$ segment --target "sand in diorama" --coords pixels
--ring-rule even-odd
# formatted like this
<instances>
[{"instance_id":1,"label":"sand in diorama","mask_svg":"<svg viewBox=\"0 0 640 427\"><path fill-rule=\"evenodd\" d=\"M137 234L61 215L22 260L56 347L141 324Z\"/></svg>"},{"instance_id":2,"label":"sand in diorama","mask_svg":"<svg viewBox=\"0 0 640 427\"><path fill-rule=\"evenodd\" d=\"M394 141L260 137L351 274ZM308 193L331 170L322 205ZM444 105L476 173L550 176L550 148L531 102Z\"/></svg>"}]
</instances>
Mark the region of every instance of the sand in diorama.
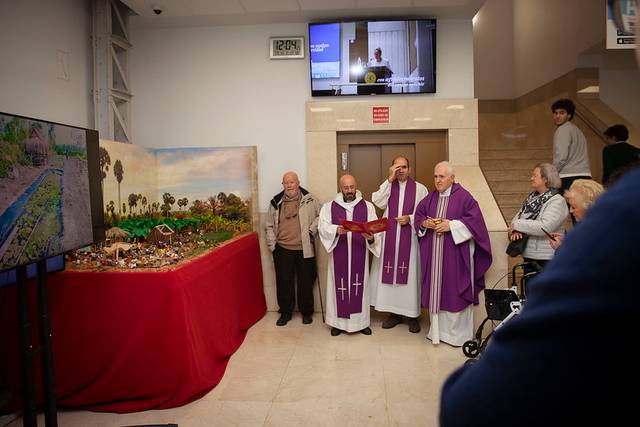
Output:
<instances>
[{"instance_id":1,"label":"sand in diorama","mask_svg":"<svg viewBox=\"0 0 640 427\"><path fill-rule=\"evenodd\" d=\"M86 130L77 128L0 114L0 270L6 269L74 249L93 241L90 206Z\"/></svg>"},{"instance_id":2,"label":"sand in diorama","mask_svg":"<svg viewBox=\"0 0 640 427\"><path fill-rule=\"evenodd\" d=\"M107 246L100 251L88 251L84 255L76 253L73 268L85 269L124 268L159 268L174 264L185 258L196 256L225 241L252 229L252 209L251 200L254 176L255 147L208 147L153 149L110 141L100 140L100 154L105 220L107 227Z\"/></svg>"}]
</instances>

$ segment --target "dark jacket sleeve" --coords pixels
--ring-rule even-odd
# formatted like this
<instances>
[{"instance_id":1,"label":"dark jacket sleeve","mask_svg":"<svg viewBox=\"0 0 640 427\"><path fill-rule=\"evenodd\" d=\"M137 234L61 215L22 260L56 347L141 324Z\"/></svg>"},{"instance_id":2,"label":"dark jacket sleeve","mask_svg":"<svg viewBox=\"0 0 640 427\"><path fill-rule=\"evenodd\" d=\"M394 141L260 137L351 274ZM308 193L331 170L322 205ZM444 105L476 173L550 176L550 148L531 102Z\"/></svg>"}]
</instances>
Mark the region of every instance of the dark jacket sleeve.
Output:
<instances>
[{"instance_id":1,"label":"dark jacket sleeve","mask_svg":"<svg viewBox=\"0 0 640 427\"><path fill-rule=\"evenodd\" d=\"M605 184L613 170L614 167L611 154L611 146L607 146L603 148L602 156L603 168L602 184Z\"/></svg>"}]
</instances>

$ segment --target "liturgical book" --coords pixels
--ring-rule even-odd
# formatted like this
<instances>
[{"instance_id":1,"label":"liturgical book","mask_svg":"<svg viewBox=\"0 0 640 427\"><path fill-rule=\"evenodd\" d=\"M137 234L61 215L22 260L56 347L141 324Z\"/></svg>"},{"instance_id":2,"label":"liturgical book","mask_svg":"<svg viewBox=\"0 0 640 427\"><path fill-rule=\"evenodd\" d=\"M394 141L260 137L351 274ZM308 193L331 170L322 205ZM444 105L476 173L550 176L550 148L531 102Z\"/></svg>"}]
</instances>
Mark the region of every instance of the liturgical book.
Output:
<instances>
[{"instance_id":1,"label":"liturgical book","mask_svg":"<svg viewBox=\"0 0 640 427\"><path fill-rule=\"evenodd\" d=\"M348 231L356 233L363 233L374 234L379 232L386 231L388 227L388 222L387 218L382 218L367 222L361 222L345 220L341 221L341 225Z\"/></svg>"}]
</instances>

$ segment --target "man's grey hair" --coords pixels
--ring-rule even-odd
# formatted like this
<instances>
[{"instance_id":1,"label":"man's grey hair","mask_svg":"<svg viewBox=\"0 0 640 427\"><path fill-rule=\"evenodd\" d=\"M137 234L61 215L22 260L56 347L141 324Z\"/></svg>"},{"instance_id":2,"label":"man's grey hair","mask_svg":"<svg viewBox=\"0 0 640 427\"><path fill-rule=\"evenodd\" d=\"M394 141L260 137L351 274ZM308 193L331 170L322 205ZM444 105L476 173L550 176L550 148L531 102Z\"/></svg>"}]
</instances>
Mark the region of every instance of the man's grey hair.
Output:
<instances>
[{"instance_id":1,"label":"man's grey hair","mask_svg":"<svg viewBox=\"0 0 640 427\"><path fill-rule=\"evenodd\" d=\"M447 170L448 175L452 175L455 176L455 171L452 165L447 161L442 161L435 165L434 170L440 166L444 166L448 169Z\"/></svg>"},{"instance_id":2,"label":"man's grey hair","mask_svg":"<svg viewBox=\"0 0 640 427\"><path fill-rule=\"evenodd\" d=\"M288 176L292 176L299 185L299 181L300 183L297 173L294 171L288 171L284 173L282 179L282 183L284 183L286 177Z\"/></svg>"},{"instance_id":3,"label":"man's grey hair","mask_svg":"<svg viewBox=\"0 0 640 427\"><path fill-rule=\"evenodd\" d=\"M559 174L556 168L553 164L547 163L541 163L536 165L534 169L539 167L541 177L546 181L548 189L549 188L557 189L561 188L562 184Z\"/></svg>"}]
</instances>

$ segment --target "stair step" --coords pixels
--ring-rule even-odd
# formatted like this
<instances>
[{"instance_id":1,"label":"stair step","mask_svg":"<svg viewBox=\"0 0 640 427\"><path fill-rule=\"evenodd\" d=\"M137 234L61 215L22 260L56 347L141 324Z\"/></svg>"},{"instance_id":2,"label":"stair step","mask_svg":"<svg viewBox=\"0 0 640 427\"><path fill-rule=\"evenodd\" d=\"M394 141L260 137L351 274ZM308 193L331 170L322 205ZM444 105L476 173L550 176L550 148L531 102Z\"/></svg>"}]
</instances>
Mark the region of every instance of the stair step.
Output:
<instances>
[{"instance_id":1,"label":"stair step","mask_svg":"<svg viewBox=\"0 0 640 427\"><path fill-rule=\"evenodd\" d=\"M481 159L480 164L482 169L487 171L494 170L527 170L530 172L532 171L536 164L541 163L541 159L531 158L526 159Z\"/></svg>"},{"instance_id":2,"label":"stair step","mask_svg":"<svg viewBox=\"0 0 640 427\"><path fill-rule=\"evenodd\" d=\"M500 207L509 205L514 206L520 206L527 197L528 193L494 193L497 202Z\"/></svg>"},{"instance_id":3,"label":"stair step","mask_svg":"<svg viewBox=\"0 0 640 427\"><path fill-rule=\"evenodd\" d=\"M532 174L532 170L526 169L516 169L488 170L482 165L481 167L486 178L490 183L497 181L513 180L518 181L528 181Z\"/></svg>"},{"instance_id":4,"label":"stair step","mask_svg":"<svg viewBox=\"0 0 640 427\"><path fill-rule=\"evenodd\" d=\"M552 148L530 148L498 149L480 149L480 156L483 160L504 159L543 159L549 162L552 158Z\"/></svg>"},{"instance_id":5,"label":"stair step","mask_svg":"<svg viewBox=\"0 0 640 427\"><path fill-rule=\"evenodd\" d=\"M530 187L530 181L506 181L502 180L500 181L490 182L490 187L494 193L499 192L518 192L527 191Z\"/></svg>"},{"instance_id":6,"label":"stair step","mask_svg":"<svg viewBox=\"0 0 640 427\"><path fill-rule=\"evenodd\" d=\"M553 150L552 145L552 138L541 140L534 139L528 140L529 133L525 130L516 130L511 132L507 131L503 132L499 137L495 136L490 139L483 139L483 130L479 128L480 144L480 149L494 149L498 150L507 149L545 149L551 154ZM555 129L551 129L551 136Z\"/></svg>"},{"instance_id":7,"label":"stair step","mask_svg":"<svg viewBox=\"0 0 640 427\"><path fill-rule=\"evenodd\" d=\"M500 208L506 221L508 222L517 214L521 207L521 203L516 206L511 205L507 206L500 206Z\"/></svg>"}]
</instances>

